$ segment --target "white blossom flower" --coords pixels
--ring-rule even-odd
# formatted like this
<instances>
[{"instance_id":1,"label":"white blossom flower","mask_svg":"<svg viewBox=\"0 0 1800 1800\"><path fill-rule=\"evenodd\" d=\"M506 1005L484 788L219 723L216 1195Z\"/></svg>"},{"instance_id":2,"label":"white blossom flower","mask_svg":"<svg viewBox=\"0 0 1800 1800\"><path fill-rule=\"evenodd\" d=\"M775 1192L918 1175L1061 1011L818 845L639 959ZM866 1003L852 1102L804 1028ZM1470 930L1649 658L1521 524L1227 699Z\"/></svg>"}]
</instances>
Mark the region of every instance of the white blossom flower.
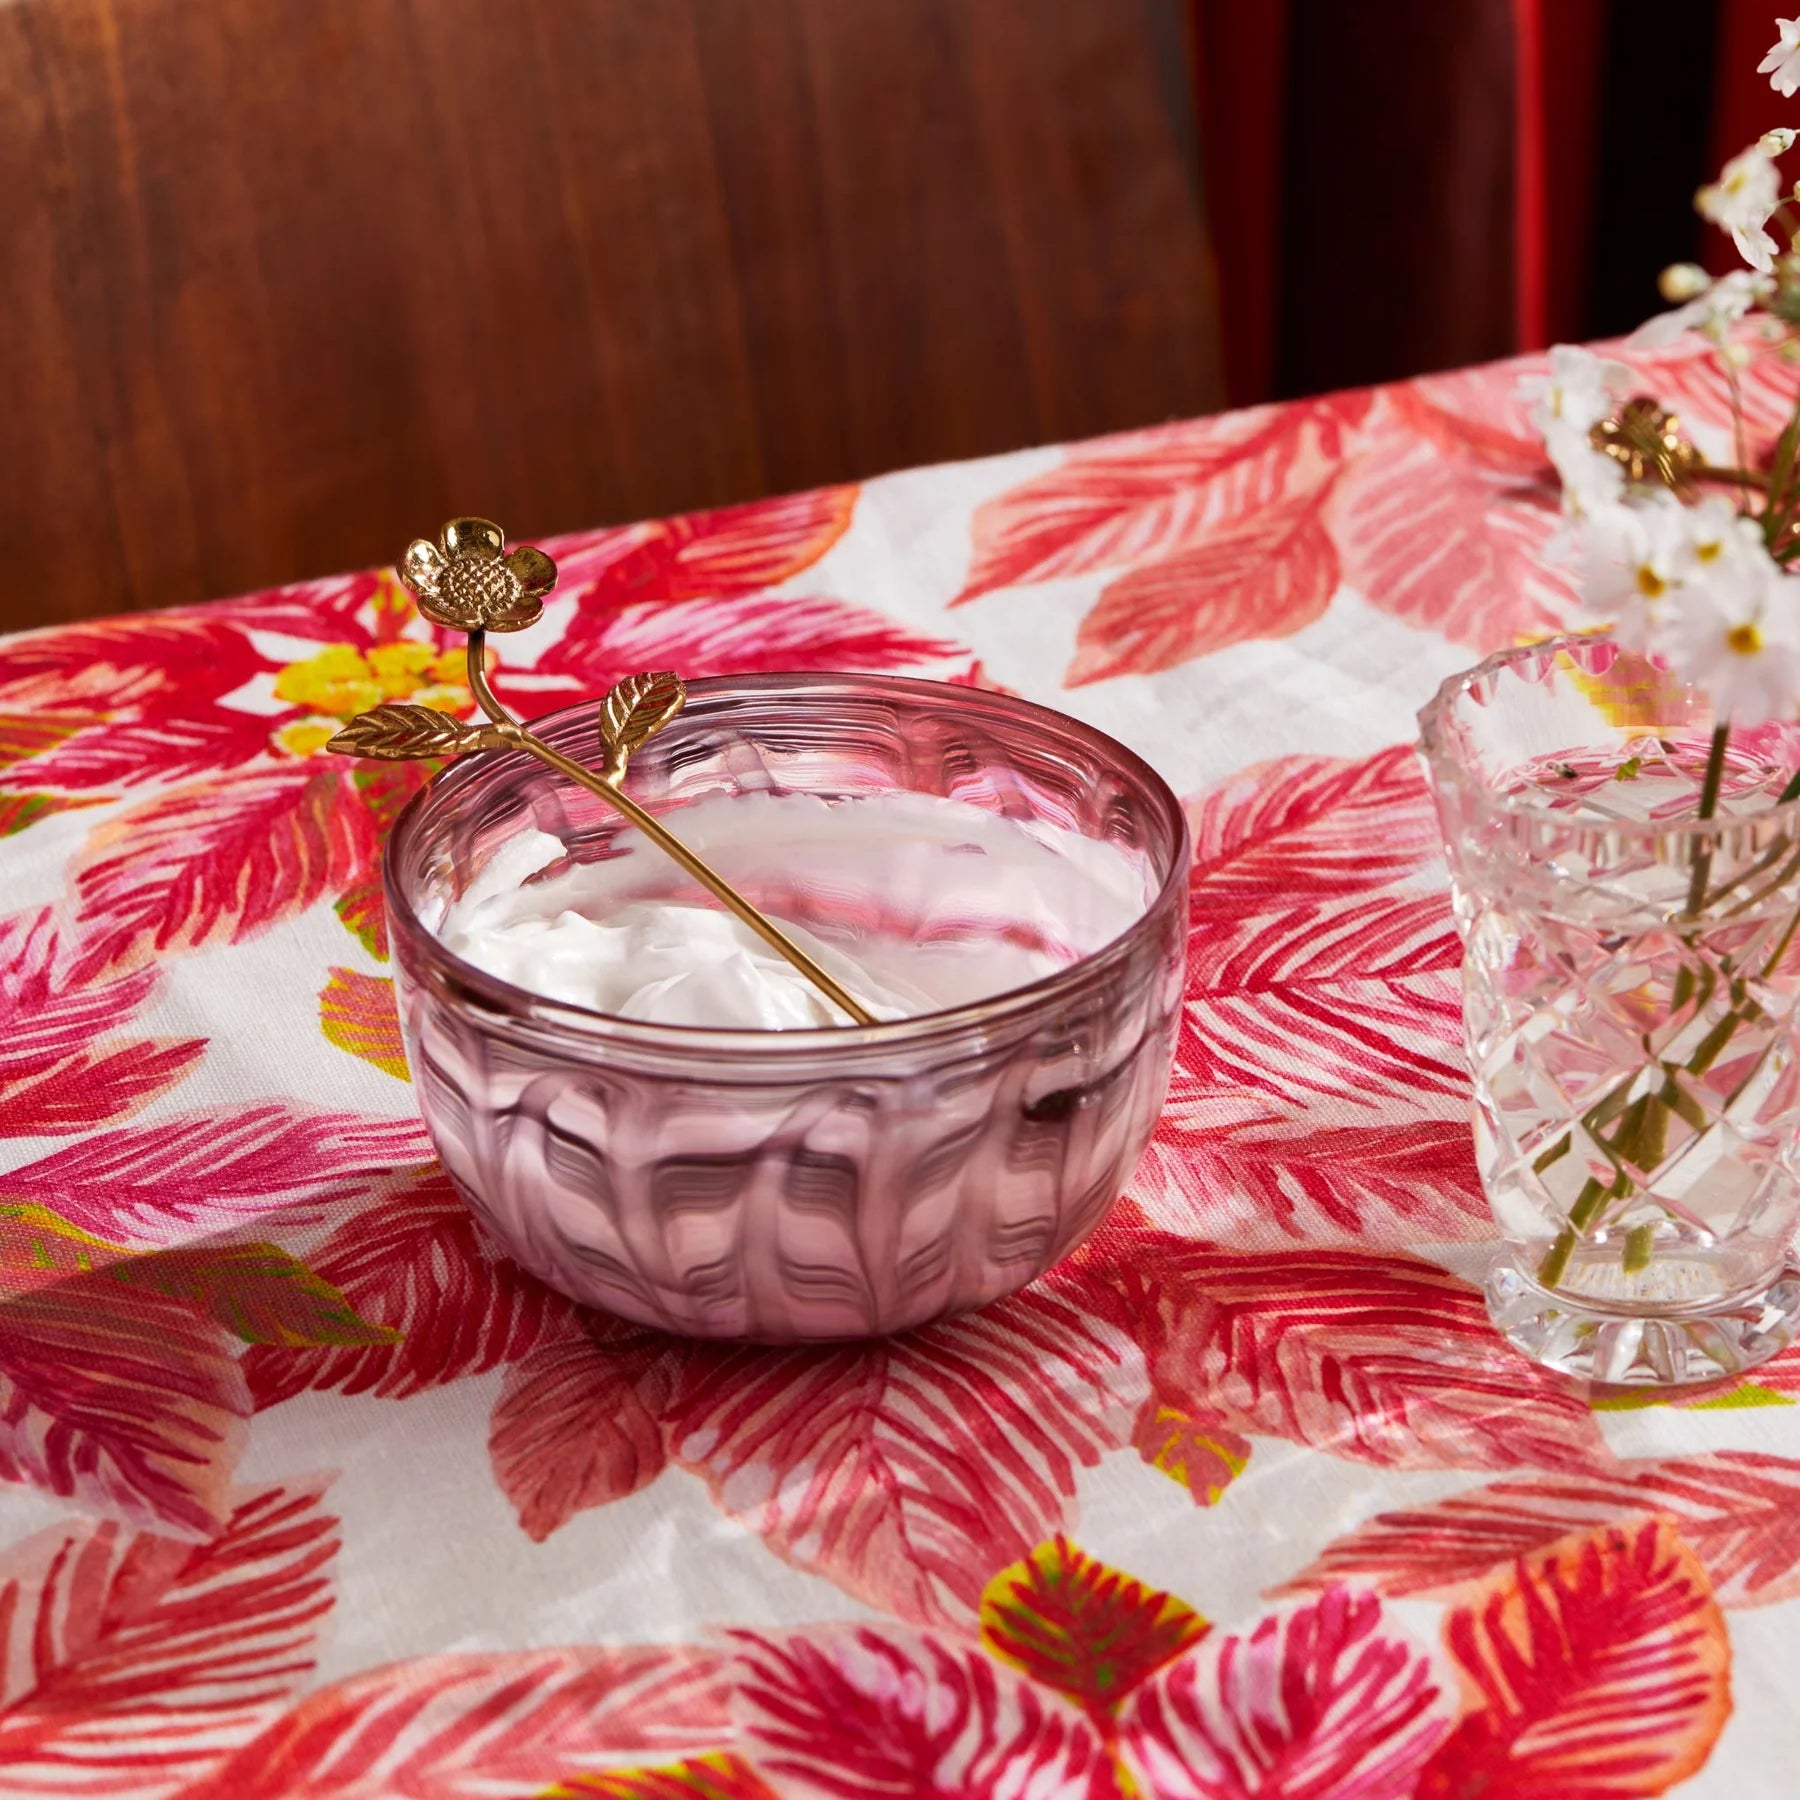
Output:
<instances>
[{"instance_id":1,"label":"white blossom flower","mask_svg":"<svg viewBox=\"0 0 1800 1800\"><path fill-rule=\"evenodd\" d=\"M1746 262L1765 274L1772 269L1777 244L1764 227L1780 200L1780 180L1772 159L1759 143L1751 146L1726 163L1717 182L1699 190L1694 203L1703 217L1729 231Z\"/></svg>"},{"instance_id":2,"label":"white blossom flower","mask_svg":"<svg viewBox=\"0 0 1800 1800\"><path fill-rule=\"evenodd\" d=\"M1571 556L1585 607L1597 621L1611 625L1616 640L1627 649L1642 653L1668 649L1695 595L1710 595L1737 616L1753 610L1778 572L1755 520L1741 515L1720 495L1687 506L1666 490L1652 493L1634 503L1600 508L1579 523Z\"/></svg>"},{"instance_id":3,"label":"white blossom flower","mask_svg":"<svg viewBox=\"0 0 1800 1800\"><path fill-rule=\"evenodd\" d=\"M1800 87L1800 19L1778 19L1779 38L1758 66L1758 72L1770 75L1771 86L1782 95L1791 97Z\"/></svg>"},{"instance_id":4,"label":"white blossom flower","mask_svg":"<svg viewBox=\"0 0 1800 1800\"><path fill-rule=\"evenodd\" d=\"M1611 414L1630 391L1635 378L1624 364L1600 357L1580 347L1561 345L1552 348L1549 373L1522 379L1520 395L1534 401L1530 420L1544 437L1547 452L1561 479L1565 512L1578 516L1618 502L1624 494L1624 471L1619 463L1592 446L1590 429Z\"/></svg>"},{"instance_id":5,"label":"white blossom flower","mask_svg":"<svg viewBox=\"0 0 1800 1800\"><path fill-rule=\"evenodd\" d=\"M1686 591L1664 630L1665 653L1673 672L1709 693L1716 717L1742 726L1793 716L1800 701L1800 578L1779 575L1755 584L1701 582Z\"/></svg>"},{"instance_id":6,"label":"white blossom flower","mask_svg":"<svg viewBox=\"0 0 1800 1800\"><path fill-rule=\"evenodd\" d=\"M1652 318L1634 332L1629 341L1634 345L1650 348L1667 346L1688 330L1696 330L1716 344L1723 345L1730 326L1745 316L1753 306L1774 292L1773 278L1745 270L1734 271L1696 291L1686 304Z\"/></svg>"},{"instance_id":7,"label":"white blossom flower","mask_svg":"<svg viewBox=\"0 0 1800 1800\"><path fill-rule=\"evenodd\" d=\"M1763 134L1759 141L1759 148L1772 157L1777 157L1786 153L1793 145L1796 140L1796 131L1791 128L1775 128Z\"/></svg>"},{"instance_id":8,"label":"white blossom flower","mask_svg":"<svg viewBox=\"0 0 1800 1800\"><path fill-rule=\"evenodd\" d=\"M1571 557L1585 609L1596 623L1611 626L1614 638L1627 650L1645 654L1660 648L1670 609L1671 596L1681 583L1685 559L1680 527L1671 514L1682 509L1672 495L1658 495L1639 505L1613 504L1594 507L1582 519L1573 539Z\"/></svg>"}]
</instances>

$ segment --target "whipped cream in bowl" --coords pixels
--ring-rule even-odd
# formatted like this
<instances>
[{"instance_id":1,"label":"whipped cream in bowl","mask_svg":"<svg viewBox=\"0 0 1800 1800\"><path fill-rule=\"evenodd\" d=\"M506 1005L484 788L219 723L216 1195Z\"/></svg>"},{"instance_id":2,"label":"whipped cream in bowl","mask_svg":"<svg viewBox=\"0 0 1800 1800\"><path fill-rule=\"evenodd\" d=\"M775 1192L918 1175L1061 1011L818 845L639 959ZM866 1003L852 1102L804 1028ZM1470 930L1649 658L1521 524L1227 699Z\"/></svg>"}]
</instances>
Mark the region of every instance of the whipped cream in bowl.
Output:
<instances>
[{"instance_id":1,"label":"whipped cream in bowl","mask_svg":"<svg viewBox=\"0 0 1800 1800\"><path fill-rule=\"evenodd\" d=\"M391 838L385 868L402 1018L422 1112L452 1180L508 1253L575 1299L688 1335L791 1341L903 1330L998 1298L1065 1255L1105 1215L1150 1135L1168 1078L1181 984L1187 842L1180 805L1140 759L1089 727L1010 697L942 684L863 676L753 676L692 683L685 712L633 759L627 790L805 948L879 1022L859 1027L603 804L526 756L490 752L453 767L406 811ZM597 760L595 709L587 706L533 726L569 756Z\"/></svg>"}]
</instances>

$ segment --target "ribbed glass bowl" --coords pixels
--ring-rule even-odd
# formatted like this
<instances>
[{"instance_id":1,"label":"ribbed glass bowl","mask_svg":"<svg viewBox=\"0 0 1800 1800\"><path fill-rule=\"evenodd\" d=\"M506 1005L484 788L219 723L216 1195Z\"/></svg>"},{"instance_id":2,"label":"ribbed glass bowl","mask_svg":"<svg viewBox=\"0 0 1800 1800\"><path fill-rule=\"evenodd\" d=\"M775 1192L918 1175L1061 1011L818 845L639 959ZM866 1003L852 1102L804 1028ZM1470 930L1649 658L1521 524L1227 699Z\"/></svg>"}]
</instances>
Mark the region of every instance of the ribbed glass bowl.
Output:
<instances>
[{"instance_id":1,"label":"ribbed glass bowl","mask_svg":"<svg viewBox=\"0 0 1800 1800\"><path fill-rule=\"evenodd\" d=\"M1035 983L972 1005L876 1026L779 1032L709 1029L632 1021L533 995L450 953L431 928L506 842L532 827L560 837L574 859L655 855L603 804L522 752L490 752L458 762L407 807L389 839L384 872L402 1023L421 1110L450 1179L502 1248L545 1282L578 1300L646 1324L693 1336L778 1341L844 1339L899 1331L983 1305L1025 1284L1072 1250L1102 1220L1149 1139L1167 1087L1182 987L1188 842L1180 804L1147 764L1107 736L1043 707L977 689L886 677L761 675L694 682L682 715L633 757L627 790L680 833L683 806L722 793L860 796L899 791L945 796L1018 821L1038 821L1111 845L1142 889L1142 909L1121 935ZM840 944L847 899L837 874L798 868L753 901ZM598 707L590 703L540 719L533 729L567 755L599 763Z\"/></svg>"}]
</instances>

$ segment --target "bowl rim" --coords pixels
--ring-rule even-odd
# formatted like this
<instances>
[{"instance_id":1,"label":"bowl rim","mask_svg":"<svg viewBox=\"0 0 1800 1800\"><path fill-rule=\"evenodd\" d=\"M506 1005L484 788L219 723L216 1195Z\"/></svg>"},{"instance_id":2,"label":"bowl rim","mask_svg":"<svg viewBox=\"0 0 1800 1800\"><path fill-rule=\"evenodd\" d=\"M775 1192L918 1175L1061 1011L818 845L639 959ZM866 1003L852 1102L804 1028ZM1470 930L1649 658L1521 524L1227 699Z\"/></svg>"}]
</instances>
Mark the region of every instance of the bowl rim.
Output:
<instances>
[{"instance_id":1,"label":"bowl rim","mask_svg":"<svg viewBox=\"0 0 1800 1800\"><path fill-rule=\"evenodd\" d=\"M970 1035L1067 1002L1126 964L1172 903L1184 898L1193 857L1186 810L1168 783L1148 761L1097 727L1029 699L951 682L878 673L798 671L711 676L687 682L688 704L666 730L671 738L687 722L747 694L863 695L891 691L921 699L954 695L965 710L995 717L1041 721L1054 735L1077 741L1138 781L1161 812L1173 843L1169 869L1137 918L1102 948L1030 983L959 1006L870 1025L842 1024L778 1030L687 1025L630 1019L536 993L484 970L451 951L423 921L402 891L395 872L400 851L432 808L452 804L462 789L497 777L518 758L532 760L526 751L491 751L463 758L436 775L402 807L381 852L382 882L390 934L416 945L425 961L454 977L459 986L531 1024L568 1030L596 1045L614 1044L650 1052L713 1050L800 1062L821 1052L866 1054ZM590 698L530 719L532 729L572 722L599 706Z\"/></svg>"}]
</instances>

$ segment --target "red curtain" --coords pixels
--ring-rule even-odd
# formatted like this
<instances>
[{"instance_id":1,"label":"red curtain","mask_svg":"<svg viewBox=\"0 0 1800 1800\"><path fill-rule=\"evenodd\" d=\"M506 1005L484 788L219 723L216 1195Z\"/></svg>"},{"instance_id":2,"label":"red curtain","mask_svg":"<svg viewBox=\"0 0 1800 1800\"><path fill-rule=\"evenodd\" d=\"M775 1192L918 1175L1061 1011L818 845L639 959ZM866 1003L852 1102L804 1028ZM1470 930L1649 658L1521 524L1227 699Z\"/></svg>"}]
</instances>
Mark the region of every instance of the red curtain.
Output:
<instances>
[{"instance_id":1,"label":"red curtain","mask_svg":"<svg viewBox=\"0 0 1800 1800\"><path fill-rule=\"evenodd\" d=\"M1775 34L1770 0L1681 0L1663 8L1664 81L1687 72L1692 93L1668 98L1655 75L1642 75L1643 35L1654 23L1630 0L1255 0L1192 0L1207 196L1219 270L1228 388L1234 405L1304 388L1386 377L1597 334L1654 311L1653 270L1621 265L1623 247L1669 262L1692 253L1691 193L1725 158L1795 112L1755 69ZM1685 114L1693 104L1692 145L1679 142L1665 117L1649 179L1665 188L1663 214L1645 220L1633 192L1646 176L1641 152L1606 140L1607 130L1641 129L1660 103ZM1706 254L1732 267L1731 247L1714 232ZM1717 72L1704 131L1706 62ZM1640 60L1619 62L1621 42Z\"/></svg>"}]
</instances>

